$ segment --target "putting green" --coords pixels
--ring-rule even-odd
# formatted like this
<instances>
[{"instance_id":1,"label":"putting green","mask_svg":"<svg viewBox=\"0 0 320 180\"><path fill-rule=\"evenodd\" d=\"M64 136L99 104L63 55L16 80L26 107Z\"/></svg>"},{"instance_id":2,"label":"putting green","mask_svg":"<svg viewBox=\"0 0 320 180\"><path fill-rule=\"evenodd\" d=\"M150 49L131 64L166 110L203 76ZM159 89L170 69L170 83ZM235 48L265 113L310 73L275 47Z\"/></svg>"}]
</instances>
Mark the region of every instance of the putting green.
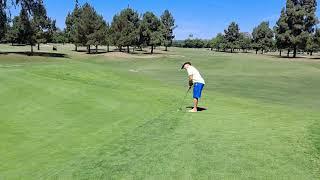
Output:
<instances>
[{"instance_id":1,"label":"putting green","mask_svg":"<svg viewBox=\"0 0 320 180\"><path fill-rule=\"evenodd\" d=\"M320 79L320 62L301 59L295 61L260 55L213 53L207 50L173 49L168 53L142 58L138 55L132 56L87 55L71 52L72 46L58 47L67 57L32 57L14 54L0 54L0 179L52 179L56 178L73 179L210 179L317 179L320 175L320 103L319 99ZM209 108L201 113L192 114L176 111L185 93L187 84L186 73L178 69L184 61L191 61L202 73L207 83L200 106ZM183 106L192 106L191 93ZM1 50L11 50L9 46L1 46ZM15 50L23 51L22 46Z\"/></svg>"}]
</instances>

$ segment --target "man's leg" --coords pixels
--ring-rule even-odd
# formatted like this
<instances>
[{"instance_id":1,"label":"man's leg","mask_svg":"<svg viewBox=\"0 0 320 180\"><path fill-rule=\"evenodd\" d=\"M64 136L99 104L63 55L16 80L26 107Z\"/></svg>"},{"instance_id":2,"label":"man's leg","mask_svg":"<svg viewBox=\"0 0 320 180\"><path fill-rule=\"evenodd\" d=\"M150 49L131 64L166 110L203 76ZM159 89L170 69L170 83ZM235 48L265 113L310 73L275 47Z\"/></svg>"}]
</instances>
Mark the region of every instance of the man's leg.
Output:
<instances>
[{"instance_id":1,"label":"man's leg","mask_svg":"<svg viewBox=\"0 0 320 180\"><path fill-rule=\"evenodd\" d=\"M194 86L193 96L194 100L193 99L194 105L194 107L191 111L190 109L190 112L197 112L198 108L198 104L200 97L201 99L202 90L204 86L204 85L199 83L195 83Z\"/></svg>"},{"instance_id":2,"label":"man's leg","mask_svg":"<svg viewBox=\"0 0 320 180\"><path fill-rule=\"evenodd\" d=\"M198 106L198 99L196 98L194 98L194 107L192 111L195 112L197 112Z\"/></svg>"}]
</instances>

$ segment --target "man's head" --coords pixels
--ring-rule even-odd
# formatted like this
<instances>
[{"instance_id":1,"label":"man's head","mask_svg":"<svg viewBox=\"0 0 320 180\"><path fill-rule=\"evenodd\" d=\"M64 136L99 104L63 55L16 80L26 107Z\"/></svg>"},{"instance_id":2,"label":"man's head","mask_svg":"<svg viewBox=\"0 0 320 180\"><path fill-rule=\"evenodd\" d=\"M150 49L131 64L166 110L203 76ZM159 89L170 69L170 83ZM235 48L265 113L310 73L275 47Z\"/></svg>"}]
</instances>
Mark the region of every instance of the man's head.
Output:
<instances>
[{"instance_id":1,"label":"man's head","mask_svg":"<svg viewBox=\"0 0 320 180\"><path fill-rule=\"evenodd\" d=\"M191 62L187 62L183 64L181 68L182 69L186 69L191 66Z\"/></svg>"}]
</instances>

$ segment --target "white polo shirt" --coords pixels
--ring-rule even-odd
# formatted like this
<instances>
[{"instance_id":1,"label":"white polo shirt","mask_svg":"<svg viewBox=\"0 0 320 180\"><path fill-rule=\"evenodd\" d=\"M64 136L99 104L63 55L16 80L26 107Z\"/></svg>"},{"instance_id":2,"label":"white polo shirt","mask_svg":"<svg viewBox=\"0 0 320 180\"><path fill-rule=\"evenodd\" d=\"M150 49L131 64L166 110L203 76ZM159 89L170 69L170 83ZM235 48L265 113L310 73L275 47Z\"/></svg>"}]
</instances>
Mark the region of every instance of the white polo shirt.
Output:
<instances>
[{"instance_id":1,"label":"white polo shirt","mask_svg":"<svg viewBox=\"0 0 320 180\"><path fill-rule=\"evenodd\" d=\"M187 68L188 76L192 75L193 77L193 83L200 83L205 84L205 82L198 70L194 67L192 66L190 66Z\"/></svg>"}]
</instances>

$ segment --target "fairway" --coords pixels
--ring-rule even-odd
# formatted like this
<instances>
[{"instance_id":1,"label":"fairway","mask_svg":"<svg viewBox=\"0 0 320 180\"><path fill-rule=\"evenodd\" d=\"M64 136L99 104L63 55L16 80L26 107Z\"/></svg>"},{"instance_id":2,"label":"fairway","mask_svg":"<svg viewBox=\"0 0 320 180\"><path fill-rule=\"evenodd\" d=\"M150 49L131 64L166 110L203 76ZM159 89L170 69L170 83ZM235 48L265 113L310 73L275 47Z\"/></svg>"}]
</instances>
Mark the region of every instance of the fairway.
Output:
<instances>
[{"instance_id":1,"label":"fairway","mask_svg":"<svg viewBox=\"0 0 320 180\"><path fill-rule=\"evenodd\" d=\"M318 179L320 175L320 61L300 58L293 60L265 55L218 53L206 50L172 48L167 52L161 51L158 47L155 55L142 58L138 55L114 56L105 54L93 55L72 52L73 45L59 45L58 49L65 53L64 57L27 56L11 53L0 55L0 179L185 179ZM191 114L185 109L181 112L177 111L187 88L186 72L179 69L185 61L191 61L202 73L207 83L199 105L209 109L202 112ZM17 51L27 47L12 47L1 45L1 51ZM192 106L192 97L190 93L183 107ZM42 48L50 51L50 46Z\"/></svg>"}]
</instances>

